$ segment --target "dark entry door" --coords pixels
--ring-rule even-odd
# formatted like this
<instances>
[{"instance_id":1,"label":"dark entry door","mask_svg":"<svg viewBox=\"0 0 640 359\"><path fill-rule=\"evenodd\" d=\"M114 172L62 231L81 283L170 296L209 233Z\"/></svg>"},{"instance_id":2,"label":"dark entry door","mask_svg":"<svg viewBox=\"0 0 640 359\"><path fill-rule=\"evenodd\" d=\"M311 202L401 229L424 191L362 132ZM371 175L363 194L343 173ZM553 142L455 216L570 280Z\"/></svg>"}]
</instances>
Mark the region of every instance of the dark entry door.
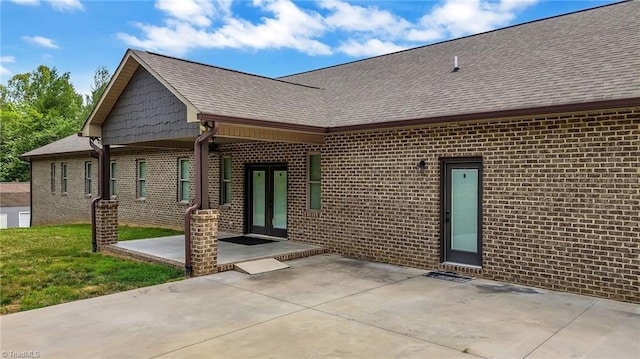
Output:
<instances>
[{"instance_id":1,"label":"dark entry door","mask_svg":"<svg viewBox=\"0 0 640 359\"><path fill-rule=\"evenodd\" d=\"M265 165L247 165L247 203L246 207L247 223L247 228L249 233L263 234L287 238L287 169L286 165L280 164L269 164Z\"/></svg>"},{"instance_id":2,"label":"dark entry door","mask_svg":"<svg viewBox=\"0 0 640 359\"><path fill-rule=\"evenodd\" d=\"M442 196L442 227L443 261L478 266L482 266L482 164L481 159L447 159L442 161L441 170Z\"/></svg>"}]
</instances>

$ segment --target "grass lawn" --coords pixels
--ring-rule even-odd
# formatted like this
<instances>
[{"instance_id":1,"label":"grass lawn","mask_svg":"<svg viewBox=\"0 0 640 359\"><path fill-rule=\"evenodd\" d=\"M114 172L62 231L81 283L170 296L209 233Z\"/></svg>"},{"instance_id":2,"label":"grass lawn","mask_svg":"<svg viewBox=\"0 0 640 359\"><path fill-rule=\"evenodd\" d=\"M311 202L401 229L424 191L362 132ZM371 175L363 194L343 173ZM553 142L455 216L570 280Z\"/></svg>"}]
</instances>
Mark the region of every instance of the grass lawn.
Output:
<instances>
[{"instance_id":1,"label":"grass lawn","mask_svg":"<svg viewBox=\"0 0 640 359\"><path fill-rule=\"evenodd\" d=\"M130 261L91 252L91 226L85 224L75 225L47 226L27 228L4 229L0 231L0 313L5 314L48 306L70 301L98 296L146 286L158 284L183 278L183 271L153 264ZM126 240L174 235L182 232L166 229L119 226L119 240Z\"/></svg>"}]
</instances>

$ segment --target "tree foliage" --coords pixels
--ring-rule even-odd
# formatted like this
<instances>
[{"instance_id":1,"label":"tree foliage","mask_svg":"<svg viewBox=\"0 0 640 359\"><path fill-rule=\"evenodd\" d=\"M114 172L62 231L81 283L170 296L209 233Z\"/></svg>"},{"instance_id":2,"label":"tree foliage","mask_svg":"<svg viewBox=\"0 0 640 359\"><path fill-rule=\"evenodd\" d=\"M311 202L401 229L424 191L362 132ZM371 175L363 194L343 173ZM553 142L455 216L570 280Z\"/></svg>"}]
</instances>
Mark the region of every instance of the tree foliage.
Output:
<instances>
[{"instance_id":1,"label":"tree foliage","mask_svg":"<svg viewBox=\"0 0 640 359\"><path fill-rule=\"evenodd\" d=\"M14 75L8 82L6 86L0 85L0 181L29 181L29 164L20 158L21 154L42 146L79 131L84 121L106 86L109 76L108 71L103 66L96 71L91 96L87 96L85 104L81 95L76 92L70 81L70 73L59 74L56 69L41 65L33 72Z\"/></svg>"},{"instance_id":2,"label":"tree foliage","mask_svg":"<svg viewBox=\"0 0 640 359\"><path fill-rule=\"evenodd\" d=\"M110 80L111 76L107 68L102 66L95 71L94 76L93 83L91 86L91 95L85 95L85 105L82 114L82 119L87 119L98 102Z\"/></svg>"}]
</instances>

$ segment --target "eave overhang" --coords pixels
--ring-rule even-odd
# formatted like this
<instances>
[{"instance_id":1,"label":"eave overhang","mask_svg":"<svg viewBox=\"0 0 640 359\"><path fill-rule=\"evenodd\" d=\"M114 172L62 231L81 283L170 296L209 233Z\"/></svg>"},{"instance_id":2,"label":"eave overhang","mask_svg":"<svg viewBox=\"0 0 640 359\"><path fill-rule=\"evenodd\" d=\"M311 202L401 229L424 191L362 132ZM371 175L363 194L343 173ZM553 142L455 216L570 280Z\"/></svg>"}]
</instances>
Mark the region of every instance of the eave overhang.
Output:
<instances>
[{"instance_id":1,"label":"eave overhang","mask_svg":"<svg viewBox=\"0 0 640 359\"><path fill-rule=\"evenodd\" d=\"M81 131L83 137L101 137L101 127L116 103L118 99L128 84L136 70L141 66L146 70L184 104L187 110L187 122L198 122L197 114L201 112L197 108L147 64L132 50L127 50L111 80L90 115L85 122Z\"/></svg>"}]
</instances>

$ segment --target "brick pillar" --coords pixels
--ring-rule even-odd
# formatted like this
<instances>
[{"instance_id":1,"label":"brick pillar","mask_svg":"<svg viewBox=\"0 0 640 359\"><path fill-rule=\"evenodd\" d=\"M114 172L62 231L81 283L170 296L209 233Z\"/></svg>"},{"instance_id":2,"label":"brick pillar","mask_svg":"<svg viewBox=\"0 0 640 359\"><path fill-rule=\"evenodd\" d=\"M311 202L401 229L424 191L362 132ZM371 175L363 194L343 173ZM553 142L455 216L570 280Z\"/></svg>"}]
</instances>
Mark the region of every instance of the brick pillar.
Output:
<instances>
[{"instance_id":1,"label":"brick pillar","mask_svg":"<svg viewBox=\"0 0 640 359\"><path fill-rule=\"evenodd\" d=\"M199 210L194 212L191 217L191 254L192 276L198 276L210 274L217 272L217 243L218 225L219 211L216 209L208 209L206 210Z\"/></svg>"},{"instance_id":2,"label":"brick pillar","mask_svg":"<svg viewBox=\"0 0 640 359\"><path fill-rule=\"evenodd\" d=\"M98 250L107 245L118 243L118 200L101 200L97 202L96 211L96 238Z\"/></svg>"}]
</instances>

